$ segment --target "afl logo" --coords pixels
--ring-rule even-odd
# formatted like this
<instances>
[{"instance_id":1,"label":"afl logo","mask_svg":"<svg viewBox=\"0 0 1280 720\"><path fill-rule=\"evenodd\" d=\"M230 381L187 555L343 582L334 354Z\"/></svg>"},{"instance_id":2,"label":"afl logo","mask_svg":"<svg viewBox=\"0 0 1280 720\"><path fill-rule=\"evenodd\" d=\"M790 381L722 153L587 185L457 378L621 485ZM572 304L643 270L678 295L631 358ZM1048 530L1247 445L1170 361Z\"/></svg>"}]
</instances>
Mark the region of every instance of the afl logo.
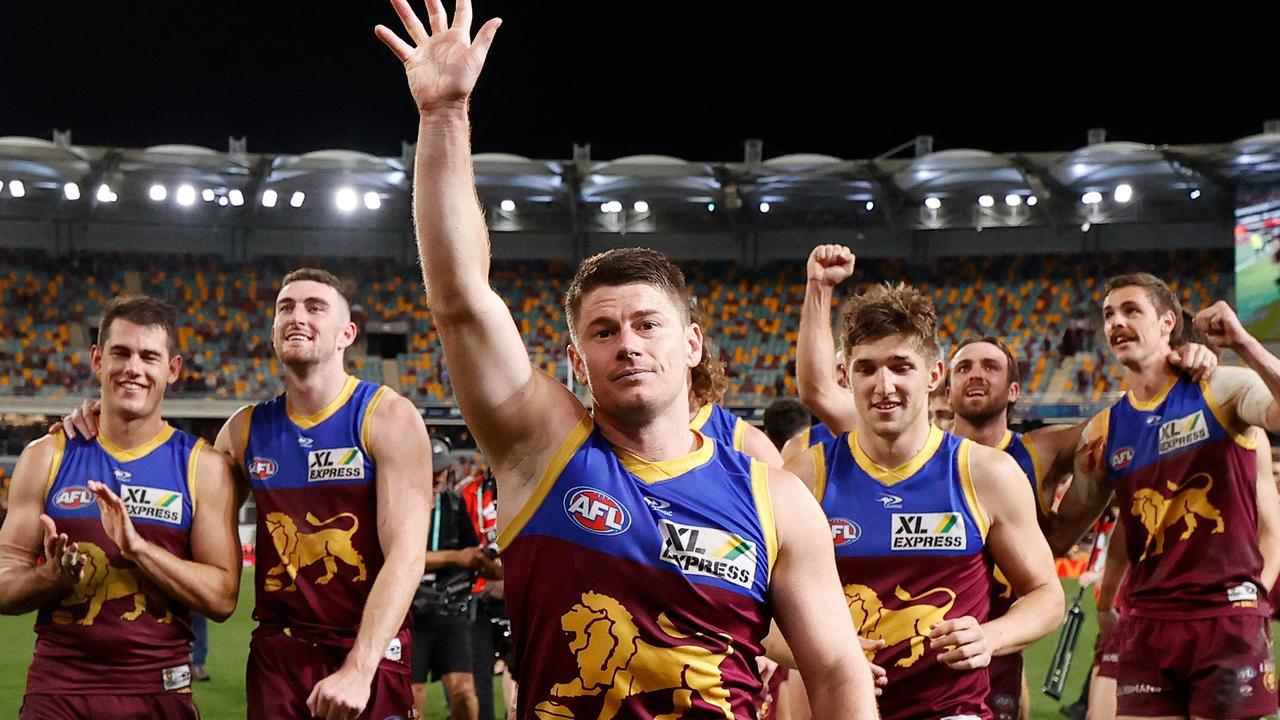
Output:
<instances>
[{"instance_id":1,"label":"afl logo","mask_svg":"<svg viewBox=\"0 0 1280 720\"><path fill-rule=\"evenodd\" d=\"M1131 447L1122 447L1113 452L1111 456L1110 463L1113 470L1119 470L1128 466L1134 458L1134 449Z\"/></svg>"},{"instance_id":2,"label":"afl logo","mask_svg":"<svg viewBox=\"0 0 1280 720\"><path fill-rule=\"evenodd\" d=\"M564 498L564 508L567 515L581 528L591 533L603 535L617 535L623 533L630 527L631 515L624 506L609 494L591 487L575 487L567 492Z\"/></svg>"},{"instance_id":3,"label":"afl logo","mask_svg":"<svg viewBox=\"0 0 1280 720\"><path fill-rule=\"evenodd\" d=\"M249 467L249 473L252 478L259 480L265 480L275 475L277 471L278 467L273 459L254 457Z\"/></svg>"},{"instance_id":4,"label":"afl logo","mask_svg":"<svg viewBox=\"0 0 1280 720\"><path fill-rule=\"evenodd\" d=\"M54 504L61 509L73 510L81 508L95 503L95 495L87 487L81 486L73 486L65 489L58 493L54 500Z\"/></svg>"},{"instance_id":5,"label":"afl logo","mask_svg":"<svg viewBox=\"0 0 1280 720\"><path fill-rule=\"evenodd\" d=\"M829 521L832 538L835 546L842 546L851 544L857 541L861 535L861 529L859 525L849 520L841 518L831 518Z\"/></svg>"}]
</instances>

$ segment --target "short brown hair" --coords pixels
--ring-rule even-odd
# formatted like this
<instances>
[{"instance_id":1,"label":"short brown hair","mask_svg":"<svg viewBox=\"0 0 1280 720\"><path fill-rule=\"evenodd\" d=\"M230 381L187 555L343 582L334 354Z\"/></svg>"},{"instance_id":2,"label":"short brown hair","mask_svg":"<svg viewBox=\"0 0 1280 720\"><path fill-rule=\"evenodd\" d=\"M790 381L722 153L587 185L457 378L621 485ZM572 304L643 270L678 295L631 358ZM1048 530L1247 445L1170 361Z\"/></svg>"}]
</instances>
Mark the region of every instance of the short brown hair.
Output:
<instances>
[{"instance_id":1,"label":"short brown hair","mask_svg":"<svg viewBox=\"0 0 1280 720\"><path fill-rule=\"evenodd\" d=\"M928 361L936 361L940 355L937 331L936 308L929 297L915 288L904 283L894 284L882 283L851 299L847 304L841 324L841 339L847 362L853 347L895 334L905 335L916 350L922 353Z\"/></svg>"},{"instance_id":2,"label":"short brown hair","mask_svg":"<svg viewBox=\"0 0 1280 720\"><path fill-rule=\"evenodd\" d=\"M1012 352L1008 346L998 337L988 335L979 337L971 337L961 342L951 354L952 363L961 349L972 344L983 343L991 344L999 349L1007 359L1007 380L1010 385L1019 381L1019 368ZM947 387L950 383L950 362L947 371Z\"/></svg>"},{"instance_id":3,"label":"short brown hair","mask_svg":"<svg viewBox=\"0 0 1280 720\"><path fill-rule=\"evenodd\" d=\"M703 342L702 353L699 363L691 371L691 391L698 407L713 404L722 403L729 386L729 381L726 375L725 364L720 357L719 348L711 338L706 334L707 326L704 315L699 308L695 307L692 311L692 320L701 326L703 333Z\"/></svg>"},{"instance_id":4,"label":"short brown hair","mask_svg":"<svg viewBox=\"0 0 1280 720\"><path fill-rule=\"evenodd\" d=\"M1151 274L1139 272L1114 276L1107 281L1104 290L1104 296L1124 287L1141 287L1159 315L1172 311L1175 317L1175 325L1170 334L1170 345L1175 347L1185 343L1183 315L1181 305L1174 293L1163 280Z\"/></svg>"},{"instance_id":5,"label":"short brown hair","mask_svg":"<svg viewBox=\"0 0 1280 720\"><path fill-rule=\"evenodd\" d=\"M685 323L690 321L691 303L683 273L663 253L647 248L618 248L595 255L582 262L568 288L564 300L565 315L571 339L577 341L577 322L584 296L592 290L602 287L611 287L635 284L645 284L653 286L669 295L680 312Z\"/></svg>"},{"instance_id":6,"label":"short brown hair","mask_svg":"<svg viewBox=\"0 0 1280 720\"><path fill-rule=\"evenodd\" d=\"M165 331L167 338L167 350L171 357L178 354L178 342L176 324L176 310L171 304L156 298L140 295L122 295L111 300L106 307L99 325L97 345L105 348L112 323L116 320L121 320L144 327L159 327Z\"/></svg>"},{"instance_id":7,"label":"short brown hair","mask_svg":"<svg viewBox=\"0 0 1280 720\"><path fill-rule=\"evenodd\" d=\"M347 285L334 274L322 269L305 267L295 269L287 273L282 280L281 287L300 281L314 281L332 287L349 307L351 303L346 289Z\"/></svg>"}]
</instances>

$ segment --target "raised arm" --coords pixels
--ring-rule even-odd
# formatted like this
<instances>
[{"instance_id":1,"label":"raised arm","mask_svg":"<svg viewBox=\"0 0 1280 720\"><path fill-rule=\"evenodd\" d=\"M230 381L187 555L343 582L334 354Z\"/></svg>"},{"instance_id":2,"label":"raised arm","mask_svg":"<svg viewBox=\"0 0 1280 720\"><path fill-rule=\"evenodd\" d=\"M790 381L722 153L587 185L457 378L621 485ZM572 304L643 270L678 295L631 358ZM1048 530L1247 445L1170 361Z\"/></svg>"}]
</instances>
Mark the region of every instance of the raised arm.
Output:
<instances>
[{"instance_id":1,"label":"raised arm","mask_svg":"<svg viewBox=\"0 0 1280 720\"><path fill-rule=\"evenodd\" d=\"M1252 382L1234 381L1222 377L1230 374L1228 367L1218 371L1208 381L1215 390L1224 382L1231 386L1228 397L1218 397L1224 404L1233 408L1242 425L1258 425L1270 432L1280 432L1280 363L1280 359L1267 350L1265 346L1245 330L1236 314L1226 302L1220 301L1195 315L1194 324L1217 346L1234 350L1260 380Z\"/></svg>"},{"instance_id":2,"label":"raised arm","mask_svg":"<svg viewBox=\"0 0 1280 720\"><path fill-rule=\"evenodd\" d=\"M840 386L837 375L831 316L831 305L834 288L853 274L855 257L848 247L837 245L820 245L811 252L806 266L807 278L797 344L797 383L801 401L836 434L854 429L856 419L856 408L852 394Z\"/></svg>"},{"instance_id":3,"label":"raised arm","mask_svg":"<svg viewBox=\"0 0 1280 720\"><path fill-rule=\"evenodd\" d=\"M474 185L467 106L500 22L497 18L487 21L471 40L472 10L470 0L459 0L451 26L440 0L427 0L429 32L404 0L391 1L413 43L406 43L387 27L377 26L376 33L404 65L408 84L420 117L414 175L414 213L418 246L432 317L441 338L459 405L480 447L495 468L504 495L517 507L523 505L522 485L541 472L553 452L585 412L575 397L550 377L534 369L509 309L489 284L490 250L486 228Z\"/></svg>"},{"instance_id":4,"label":"raised arm","mask_svg":"<svg viewBox=\"0 0 1280 720\"><path fill-rule=\"evenodd\" d=\"M391 641L403 623L422 574L432 507L432 458L429 438L421 418L411 402L398 394L388 393L373 410L368 449L376 467L377 529L384 562L374 581L364 607L356 640L339 670L317 683L308 700L308 707L314 714L324 717L336 710L353 712L352 717L362 712L368 700L374 675Z\"/></svg>"},{"instance_id":5,"label":"raised arm","mask_svg":"<svg viewBox=\"0 0 1280 720\"><path fill-rule=\"evenodd\" d=\"M1113 491L1106 477L1105 445L1109 411L1104 411L1090 420L1083 431L1075 451L1073 476L1055 513L1048 519L1045 533L1053 554L1058 557L1065 556L1107 506L1111 499Z\"/></svg>"}]
</instances>

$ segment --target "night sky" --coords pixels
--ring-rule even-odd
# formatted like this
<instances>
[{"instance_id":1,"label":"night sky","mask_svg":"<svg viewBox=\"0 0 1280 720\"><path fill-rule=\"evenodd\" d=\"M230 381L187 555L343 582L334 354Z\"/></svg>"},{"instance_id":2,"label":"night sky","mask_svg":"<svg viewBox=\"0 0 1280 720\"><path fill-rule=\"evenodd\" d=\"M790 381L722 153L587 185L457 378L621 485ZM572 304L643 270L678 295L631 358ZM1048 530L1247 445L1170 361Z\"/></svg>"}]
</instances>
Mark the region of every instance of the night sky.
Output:
<instances>
[{"instance_id":1,"label":"night sky","mask_svg":"<svg viewBox=\"0 0 1280 720\"><path fill-rule=\"evenodd\" d=\"M1169 17L1135 19L1030 17L1043 8L992 5L981 12L1020 14L1016 21L994 24L989 18L937 17L916 2L869 17L827 15L837 4L759 6L725 2L524 2L478 3L477 23L496 14L504 18L473 103L475 148L552 159L568 158L574 143L590 143L596 160L650 152L708 161L740 160L744 138L763 138L766 157L806 151L857 159L875 156L921 133L934 134L936 149L973 147L996 151L1067 151L1083 145L1088 127L1106 127L1112 139L1167 144L1225 142L1261 131L1263 119L1280 116L1280 57L1263 55L1272 38L1248 41L1248 27L1262 18L1218 21L1236 32L1219 34L1211 17L1176 18L1187 27L1160 27ZM251 152L297 153L334 147L398 156L400 141L415 136L416 118L399 63L372 34L376 22L400 29L390 5L377 0L314 2L167 3L122 1L92 4L5 2L0 10L0 134L49 138L53 128L71 128L76 144L132 147L185 142L224 150L229 135L246 135Z\"/></svg>"}]
</instances>

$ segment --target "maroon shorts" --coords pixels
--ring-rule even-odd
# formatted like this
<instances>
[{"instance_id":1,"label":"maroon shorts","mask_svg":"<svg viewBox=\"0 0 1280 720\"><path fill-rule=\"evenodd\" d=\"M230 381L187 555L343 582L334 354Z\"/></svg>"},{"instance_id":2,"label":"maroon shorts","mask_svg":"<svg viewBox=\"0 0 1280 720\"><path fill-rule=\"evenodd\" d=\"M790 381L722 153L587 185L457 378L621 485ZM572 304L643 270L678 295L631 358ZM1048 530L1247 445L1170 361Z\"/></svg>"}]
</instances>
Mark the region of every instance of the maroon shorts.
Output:
<instances>
[{"instance_id":1,"label":"maroon shorts","mask_svg":"<svg viewBox=\"0 0 1280 720\"><path fill-rule=\"evenodd\" d=\"M279 633L255 635L251 642L246 681L248 720L304 719L312 717L306 706L307 699L318 682L335 672L342 666L348 651L344 648L319 645ZM384 661L375 674L368 703L359 720L378 720L397 716L410 719L419 717L419 710L414 707L409 665Z\"/></svg>"},{"instance_id":2,"label":"maroon shorts","mask_svg":"<svg viewBox=\"0 0 1280 720\"><path fill-rule=\"evenodd\" d=\"M1187 620L1159 620L1128 615L1123 620L1124 630L1118 639L1119 658L1116 668L1117 716L1192 716L1214 719L1258 717L1274 714L1277 710L1276 677L1268 617L1243 615Z\"/></svg>"},{"instance_id":3,"label":"maroon shorts","mask_svg":"<svg viewBox=\"0 0 1280 720\"><path fill-rule=\"evenodd\" d=\"M992 657L988 669L990 681L990 691L987 697L987 706L995 720L1017 720L1019 713L1019 708L1022 689L1023 659L1021 653Z\"/></svg>"},{"instance_id":4,"label":"maroon shorts","mask_svg":"<svg viewBox=\"0 0 1280 720\"><path fill-rule=\"evenodd\" d=\"M69 695L29 694L24 697L23 704L18 716L20 720L92 720L96 718L111 718L115 720L156 720L161 718L180 720L199 720L200 716L190 692L168 692L167 693L136 695Z\"/></svg>"},{"instance_id":5,"label":"maroon shorts","mask_svg":"<svg viewBox=\"0 0 1280 720\"><path fill-rule=\"evenodd\" d=\"M1119 652L1121 640L1126 629L1124 618L1116 622L1111 631L1105 638L1100 638L1096 645L1094 663L1099 677L1115 679L1119 660Z\"/></svg>"}]
</instances>

